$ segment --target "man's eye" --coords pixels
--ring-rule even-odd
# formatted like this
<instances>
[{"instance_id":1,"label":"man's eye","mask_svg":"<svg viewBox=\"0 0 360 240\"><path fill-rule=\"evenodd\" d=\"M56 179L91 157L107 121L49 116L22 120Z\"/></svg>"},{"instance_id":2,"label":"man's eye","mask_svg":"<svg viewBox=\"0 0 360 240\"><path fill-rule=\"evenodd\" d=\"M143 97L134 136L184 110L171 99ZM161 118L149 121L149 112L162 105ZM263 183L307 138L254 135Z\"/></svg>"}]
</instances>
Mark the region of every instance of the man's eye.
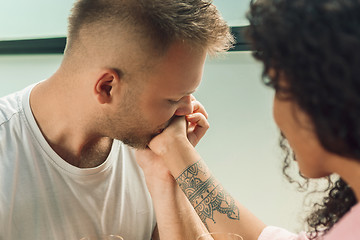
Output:
<instances>
[{"instance_id":1,"label":"man's eye","mask_svg":"<svg viewBox=\"0 0 360 240\"><path fill-rule=\"evenodd\" d=\"M169 103L173 105L174 105L180 102L181 98L180 100L168 100Z\"/></svg>"}]
</instances>

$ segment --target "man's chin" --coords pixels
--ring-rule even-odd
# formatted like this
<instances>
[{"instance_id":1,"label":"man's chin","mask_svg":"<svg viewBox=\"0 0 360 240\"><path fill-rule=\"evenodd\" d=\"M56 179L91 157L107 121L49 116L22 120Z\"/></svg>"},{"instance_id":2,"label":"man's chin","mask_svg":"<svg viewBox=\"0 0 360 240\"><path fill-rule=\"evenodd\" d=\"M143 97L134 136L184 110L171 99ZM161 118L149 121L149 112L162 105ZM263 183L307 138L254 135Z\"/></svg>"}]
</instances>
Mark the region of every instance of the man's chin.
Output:
<instances>
[{"instance_id":1,"label":"man's chin","mask_svg":"<svg viewBox=\"0 0 360 240\"><path fill-rule=\"evenodd\" d=\"M147 141L139 141L127 139L122 139L124 140L121 140L124 144L133 148L138 149L145 149L147 148L149 143L151 139L150 139Z\"/></svg>"},{"instance_id":2,"label":"man's chin","mask_svg":"<svg viewBox=\"0 0 360 240\"><path fill-rule=\"evenodd\" d=\"M140 150L145 149L147 148L148 144L140 143L124 142L123 142L124 144L133 148L138 149Z\"/></svg>"},{"instance_id":3,"label":"man's chin","mask_svg":"<svg viewBox=\"0 0 360 240\"><path fill-rule=\"evenodd\" d=\"M162 129L152 134L146 136L134 138L124 138L119 140L123 142L123 143L133 148L138 149L144 149L148 148L148 146L151 140L162 132L164 130L162 127Z\"/></svg>"}]
</instances>

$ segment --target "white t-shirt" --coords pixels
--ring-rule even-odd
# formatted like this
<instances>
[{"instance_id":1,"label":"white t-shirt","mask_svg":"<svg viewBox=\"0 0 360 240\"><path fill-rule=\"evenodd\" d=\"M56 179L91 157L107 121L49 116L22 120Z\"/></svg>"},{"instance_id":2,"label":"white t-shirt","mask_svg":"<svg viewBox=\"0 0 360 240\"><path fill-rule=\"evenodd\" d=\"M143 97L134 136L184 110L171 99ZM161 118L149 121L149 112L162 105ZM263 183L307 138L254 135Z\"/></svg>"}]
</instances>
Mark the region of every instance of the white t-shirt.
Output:
<instances>
[{"instance_id":1,"label":"white t-shirt","mask_svg":"<svg viewBox=\"0 0 360 240\"><path fill-rule=\"evenodd\" d=\"M46 141L36 123L31 111L29 103L29 97L32 87L0 99L0 240L20 240L24 239L39 240L77 240L84 236L104 234L119 234L126 240L150 240L155 226L155 215L150 195L146 187L143 173L136 163L133 150L119 141L115 140L107 160L100 166L93 168L81 169L68 164L55 153Z\"/></svg>"}]
</instances>

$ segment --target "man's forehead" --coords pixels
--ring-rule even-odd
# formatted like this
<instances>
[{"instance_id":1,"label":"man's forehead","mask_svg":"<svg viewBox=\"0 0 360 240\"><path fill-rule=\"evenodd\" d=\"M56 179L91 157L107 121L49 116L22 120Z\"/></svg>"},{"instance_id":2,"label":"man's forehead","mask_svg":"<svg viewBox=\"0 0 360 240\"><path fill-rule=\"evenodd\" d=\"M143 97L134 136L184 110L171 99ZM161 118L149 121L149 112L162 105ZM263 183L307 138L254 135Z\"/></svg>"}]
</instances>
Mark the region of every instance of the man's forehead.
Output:
<instances>
[{"instance_id":1,"label":"man's forehead","mask_svg":"<svg viewBox=\"0 0 360 240\"><path fill-rule=\"evenodd\" d=\"M157 63L151 71L147 72L146 77L149 81L146 82L155 94L158 91L160 95L182 96L189 95L195 92L201 81L204 63L206 55L205 51L194 51L186 45L182 44L173 44L170 48L166 55Z\"/></svg>"}]
</instances>

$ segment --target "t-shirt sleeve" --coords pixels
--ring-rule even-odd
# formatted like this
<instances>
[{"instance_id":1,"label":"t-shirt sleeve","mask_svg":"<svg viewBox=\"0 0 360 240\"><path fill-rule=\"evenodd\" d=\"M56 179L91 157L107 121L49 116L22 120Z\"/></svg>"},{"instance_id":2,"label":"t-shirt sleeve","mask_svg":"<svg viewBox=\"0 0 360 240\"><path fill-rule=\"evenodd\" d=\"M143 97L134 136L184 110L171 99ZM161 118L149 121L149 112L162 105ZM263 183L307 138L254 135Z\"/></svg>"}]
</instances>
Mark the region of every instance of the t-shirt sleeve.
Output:
<instances>
[{"instance_id":1,"label":"t-shirt sleeve","mask_svg":"<svg viewBox=\"0 0 360 240\"><path fill-rule=\"evenodd\" d=\"M309 240L306 235L305 233L295 234L288 231L284 229L277 227L271 226L267 226L262 232L259 237L258 240Z\"/></svg>"}]
</instances>

